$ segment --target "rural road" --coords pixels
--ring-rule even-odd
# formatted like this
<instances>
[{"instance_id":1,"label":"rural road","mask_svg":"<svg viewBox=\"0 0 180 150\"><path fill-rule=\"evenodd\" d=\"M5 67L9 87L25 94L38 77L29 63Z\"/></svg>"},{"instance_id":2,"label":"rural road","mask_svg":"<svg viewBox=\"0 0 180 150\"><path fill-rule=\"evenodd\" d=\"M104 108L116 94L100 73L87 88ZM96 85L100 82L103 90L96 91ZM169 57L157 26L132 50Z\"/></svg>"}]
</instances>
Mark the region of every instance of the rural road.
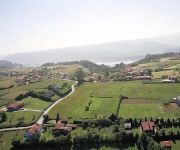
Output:
<instances>
[{"instance_id":1,"label":"rural road","mask_svg":"<svg viewBox=\"0 0 180 150\"><path fill-rule=\"evenodd\" d=\"M69 94L62 98L56 101L45 110L36 123L41 124L43 123L43 116L47 114L48 114L49 111L56 105L61 101L65 99L65 98L69 96L75 92L75 86L77 83L77 81L73 81L74 82L76 83L72 85L72 90ZM25 127L16 127L8 128L0 129L0 132L9 131L13 131L27 129L31 128L33 126L29 126ZM67 81L71 81L73 80L65 80Z\"/></svg>"}]
</instances>

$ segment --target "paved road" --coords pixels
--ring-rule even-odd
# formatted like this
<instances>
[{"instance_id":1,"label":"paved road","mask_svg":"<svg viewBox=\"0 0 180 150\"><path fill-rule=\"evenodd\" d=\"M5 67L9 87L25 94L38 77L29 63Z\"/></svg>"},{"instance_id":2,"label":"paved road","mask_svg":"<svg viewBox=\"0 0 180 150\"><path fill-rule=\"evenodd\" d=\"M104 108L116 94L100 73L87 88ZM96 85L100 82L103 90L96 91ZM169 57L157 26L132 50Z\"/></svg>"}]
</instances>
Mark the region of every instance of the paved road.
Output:
<instances>
[{"instance_id":1,"label":"paved road","mask_svg":"<svg viewBox=\"0 0 180 150\"><path fill-rule=\"evenodd\" d=\"M77 83L76 81L74 85L72 85L72 91L66 96L56 101L45 110L38 120L37 123L42 124L43 122L43 116L47 114L48 114L49 111L56 105L61 101L65 99L65 98L69 96L75 92L75 87L74 87ZM27 129L31 128L33 126L30 126L26 127L16 127L8 128L0 129L0 132L7 131L13 131Z\"/></svg>"}]
</instances>

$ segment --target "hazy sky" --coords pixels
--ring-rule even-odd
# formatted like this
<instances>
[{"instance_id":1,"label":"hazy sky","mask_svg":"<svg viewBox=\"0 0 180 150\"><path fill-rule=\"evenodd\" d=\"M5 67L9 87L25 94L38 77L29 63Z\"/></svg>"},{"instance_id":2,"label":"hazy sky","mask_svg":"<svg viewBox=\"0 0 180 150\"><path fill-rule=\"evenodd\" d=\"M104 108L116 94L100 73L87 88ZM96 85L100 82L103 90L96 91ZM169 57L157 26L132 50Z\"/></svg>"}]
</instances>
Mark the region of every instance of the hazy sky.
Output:
<instances>
[{"instance_id":1,"label":"hazy sky","mask_svg":"<svg viewBox=\"0 0 180 150\"><path fill-rule=\"evenodd\" d=\"M2 55L25 51L30 51L65 47L91 44L115 41L130 39L142 38L168 34L180 32L180 0L0 0L0 55Z\"/></svg>"}]
</instances>

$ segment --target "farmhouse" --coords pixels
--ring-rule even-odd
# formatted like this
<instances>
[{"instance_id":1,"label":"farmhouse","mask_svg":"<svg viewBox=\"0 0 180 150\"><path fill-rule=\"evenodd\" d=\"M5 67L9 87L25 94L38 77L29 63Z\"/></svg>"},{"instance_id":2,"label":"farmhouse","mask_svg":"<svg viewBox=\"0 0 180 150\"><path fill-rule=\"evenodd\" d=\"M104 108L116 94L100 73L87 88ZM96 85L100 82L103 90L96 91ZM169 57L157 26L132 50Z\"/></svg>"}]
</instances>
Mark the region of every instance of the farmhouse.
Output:
<instances>
[{"instance_id":1,"label":"farmhouse","mask_svg":"<svg viewBox=\"0 0 180 150\"><path fill-rule=\"evenodd\" d=\"M27 131L25 135L27 140L29 141L38 140L40 137L43 131L42 125L38 124L33 125L28 131Z\"/></svg>"},{"instance_id":2,"label":"farmhouse","mask_svg":"<svg viewBox=\"0 0 180 150\"><path fill-rule=\"evenodd\" d=\"M165 148L166 149L167 149L171 150L172 144L172 142L170 141L162 141L161 144L161 146Z\"/></svg>"},{"instance_id":3,"label":"farmhouse","mask_svg":"<svg viewBox=\"0 0 180 150\"><path fill-rule=\"evenodd\" d=\"M55 126L54 131L53 129L53 134L56 136L58 136L62 134L63 135L67 135L68 134L73 130L77 128L77 125L73 124L67 124L65 127L65 123L63 123L60 121L58 121Z\"/></svg>"},{"instance_id":4,"label":"farmhouse","mask_svg":"<svg viewBox=\"0 0 180 150\"><path fill-rule=\"evenodd\" d=\"M17 103L9 104L7 107L7 111L14 111L18 110L23 107L24 107L24 103L20 102L15 102Z\"/></svg>"},{"instance_id":5,"label":"farmhouse","mask_svg":"<svg viewBox=\"0 0 180 150\"><path fill-rule=\"evenodd\" d=\"M144 121L146 122L141 122L141 128L143 132L150 133L154 133L156 129L155 127L155 123L151 121Z\"/></svg>"}]
</instances>

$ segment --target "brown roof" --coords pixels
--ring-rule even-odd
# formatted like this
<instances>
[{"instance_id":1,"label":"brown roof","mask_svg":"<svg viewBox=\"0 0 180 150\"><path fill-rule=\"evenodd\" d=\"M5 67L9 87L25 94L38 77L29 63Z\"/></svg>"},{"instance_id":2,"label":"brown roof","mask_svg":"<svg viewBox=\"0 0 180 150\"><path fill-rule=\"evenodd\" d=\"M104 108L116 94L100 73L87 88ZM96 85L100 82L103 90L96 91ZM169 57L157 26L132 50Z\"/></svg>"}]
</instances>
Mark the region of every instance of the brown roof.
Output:
<instances>
[{"instance_id":1,"label":"brown roof","mask_svg":"<svg viewBox=\"0 0 180 150\"><path fill-rule=\"evenodd\" d=\"M39 124L35 124L27 131L30 132L33 134L35 134L39 132L39 129L43 128L41 127L43 126Z\"/></svg>"},{"instance_id":2,"label":"brown roof","mask_svg":"<svg viewBox=\"0 0 180 150\"><path fill-rule=\"evenodd\" d=\"M60 129L61 127L65 127L65 124L60 121L58 121L55 126L55 129Z\"/></svg>"},{"instance_id":3,"label":"brown roof","mask_svg":"<svg viewBox=\"0 0 180 150\"><path fill-rule=\"evenodd\" d=\"M172 147L172 142L170 141L162 141L161 144L163 147Z\"/></svg>"},{"instance_id":4,"label":"brown roof","mask_svg":"<svg viewBox=\"0 0 180 150\"><path fill-rule=\"evenodd\" d=\"M141 122L142 130L145 131L153 131L155 126L154 122L150 121L145 121L147 122Z\"/></svg>"},{"instance_id":5,"label":"brown roof","mask_svg":"<svg viewBox=\"0 0 180 150\"><path fill-rule=\"evenodd\" d=\"M21 107L25 104L21 102L17 102L15 103L10 104L6 107L9 108L14 108Z\"/></svg>"}]
</instances>

